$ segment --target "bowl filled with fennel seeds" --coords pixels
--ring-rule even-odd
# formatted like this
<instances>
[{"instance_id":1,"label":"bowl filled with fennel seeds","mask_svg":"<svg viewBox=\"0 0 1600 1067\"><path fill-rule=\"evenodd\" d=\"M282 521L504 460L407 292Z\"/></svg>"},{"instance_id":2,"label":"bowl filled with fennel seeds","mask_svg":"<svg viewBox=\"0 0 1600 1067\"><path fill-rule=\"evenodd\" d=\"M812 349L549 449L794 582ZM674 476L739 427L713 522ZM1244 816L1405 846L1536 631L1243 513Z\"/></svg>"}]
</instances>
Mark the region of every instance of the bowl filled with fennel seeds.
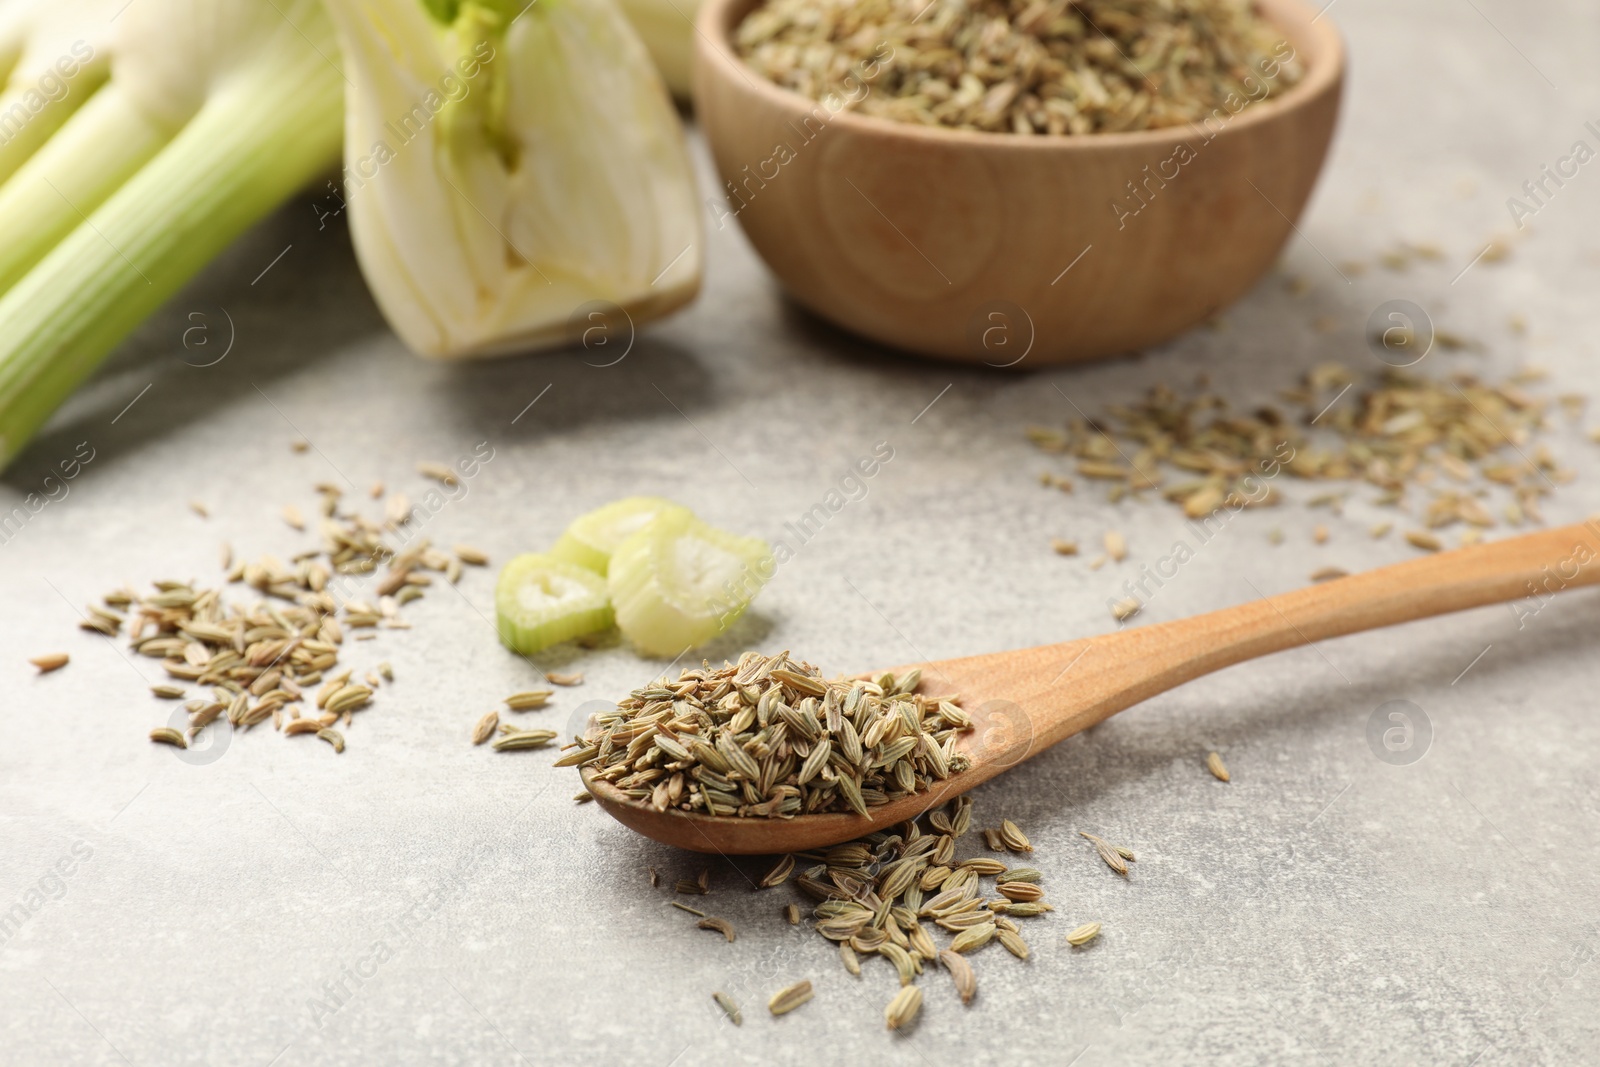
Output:
<instances>
[{"instance_id":1,"label":"bowl filled with fennel seeds","mask_svg":"<svg viewBox=\"0 0 1600 1067\"><path fill-rule=\"evenodd\" d=\"M797 302L835 324L884 345L938 358L1017 368L1106 357L1165 340L1216 314L1250 288L1274 261L1311 193L1331 140L1343 85L1344 50L1331 21L1300 0L707 0L699 15L696 109L724 185L708 205L715 228L739 224Z\"/></svg>"}]
</instances>

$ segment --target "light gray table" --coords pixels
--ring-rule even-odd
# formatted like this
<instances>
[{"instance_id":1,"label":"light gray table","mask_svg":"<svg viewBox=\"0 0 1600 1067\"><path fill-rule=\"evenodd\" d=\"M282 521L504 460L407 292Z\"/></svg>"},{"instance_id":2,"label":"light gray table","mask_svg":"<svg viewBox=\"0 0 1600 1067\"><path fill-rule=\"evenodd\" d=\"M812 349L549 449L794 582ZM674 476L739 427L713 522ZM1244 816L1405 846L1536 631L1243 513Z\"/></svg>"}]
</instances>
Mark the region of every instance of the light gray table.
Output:
<instances>
[{"instance_id":1,"label":"light gray table","mask_svg":"<svg viewBox=\"0 0 1600 1067\"><path fill-rule=\"evenodd\" d=\"M79 607L115 585L177 575L213 581L219 540L253 555L299 544L276 516L319 480L422 488L412 465L492 444L495 458L429 530L507 556L547 545L575 513L626 493L664 493L732 528L778 537L881 440L895 457L776 577L751 617L713 651L789 647L836 671L1064 639L1113 626L1104 606L1136 564L1163 555L1182 527L1173 509L1046 492L1022 427L1071 415L1055 385L1088 410L1203 371L1239 405L1265 400L1323 359L1370 367L1362 326L1379 302L1408 297L1481 347L1431 364L1503 375L1526 360L1549 367L1553 389L1592 392L1600 164L1589 164L1540 211L1507 263L1465 268L1492 233L1510 229L1505 199L1592 131L1597 27L1585 5L1342 0L1334 10L1354 54L1348 109L1329 170L1283 268L1312 282L1298 298L1274 275L1209 330L1133 360L1018 377L953 369L880 353L789 307L737 231L712 231L706 295L606 370L566 353L458 369L405 355L366 297L343 230L318 231L305 202L284 209L146 327L0 482L5 510L85 439L96 456L70 488L0 547L0 671L6 739L0 765L0 1029L0 1060L15 1064L614 1063L1279 1063L1574 1064L1596 1057L1597 831L1595 594L1555 601L1524 628L1502 607L1285 654L1198 682L1071 740L976 793L979 823L1010 815L1030 832L1058 912L1030 928L1032 962L983 951L978 1001L963 1010L942 974L929 975L923 1020L909 1039L885 1034L880 1011L895 987L882 963L851 979L823 940L778 918L789 891L750 893L744 868L718 863L708 909L738 925L735 945L694 928L645 875L692 876L700 861L637 838L572 797L578 780L544 753L497 755L464 743L474 719L536 674L495 644L490 572L412 606L415 629L352 648L352 663L394 662L398 679L350 731L347 752L254 731L198 766L144 740L170 709L145 693L158 669L74 628ZM1360 490L1340 519L1295 505L1242 517L1168 584L1140 621L1168 619L1299 586L1319 564L1368 567L1410 554L1363 532L1377 514ZM1419 762L1381 763L1365 740L1372 711L1393 698L1415 702L1434 734ZM572 656L589 681L542 718L563 723L582 700L619 694L651 672L626 650ZM1595 447L1559 419L1550 440L1581 476L1548 506L1551 522L1600 509ZM1098 572L1048 551L1054 535L1092 541L1113 526L1129 534L1133 558ZM1401 240L1438 243L1444 262L1343 280L1329 264L1375 258ZM238 343L215 367L180 344L185 328L220 323L226 309ZM1101 831L1140 855L1127 882L1096 865L1077 828ZM773 989L804 976L817 983L815 1002L777 1022L762 1007ZM1106 927L1091 951L1069 952L1061 935L1091 917ZM58 648L74 655L66 671L36 679L24 658ZM1200 765L1210 747L1225 753L1235 781L1221 786ZM720 1021L714 988L745 1003L742 1029ZM1333 529L1326 547L1309 542L1315 521Z\"/></svg>"}]
</instances>

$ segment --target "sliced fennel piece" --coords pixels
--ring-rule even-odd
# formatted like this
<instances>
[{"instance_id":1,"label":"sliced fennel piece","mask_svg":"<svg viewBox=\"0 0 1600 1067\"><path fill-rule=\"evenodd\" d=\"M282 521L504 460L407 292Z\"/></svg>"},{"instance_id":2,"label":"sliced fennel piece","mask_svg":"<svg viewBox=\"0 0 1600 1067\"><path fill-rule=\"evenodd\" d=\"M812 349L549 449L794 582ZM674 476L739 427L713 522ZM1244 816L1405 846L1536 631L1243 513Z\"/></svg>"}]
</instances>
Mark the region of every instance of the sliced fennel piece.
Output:
<instances>
[{"instance_id":1,"label":"sliced fennel piece","mask_svg":"<svg viewBox=\"0 0 1600 1067\"><path fill-rule=\"evenodd\" d=\"M123 338L240 234L339 158L343 84L332 27L317 0L134 0L117 16L108 45L110 76L0 188L0 234L60 235L0 297L0 468L13 458L58 406ZM81 172L66 180L81 199L68 205L47 188L74 167ZM97 5L85 0L48 0L62 8ZM51 219L25 217L36 207Z\"/></svg>"},{"instance_id":2,"label":"sliced fennel piece","mask_svg":"<svg viewBox=\"0 0 1600 1067\"><path fill-rule=\"evenodd\" d=\"M513 558L502 568L495 591L497 627L502 642L514 652L530 654L559 643L612 627L613 613L607 598L606 580L588 569L541 554L528 553Z\"/></svg>"},{"instance_id":3,"label":"sliced fennel piece","mask_svg":"<svg viewBox=\"0 0 1600 1067\"><path fill-rule=\"evenodd\" d=\"M725 630L742 613L772 572L772 552L767 543L757 538L737 536L704 523L683 507L663 511L650 524L624 541L611 556L607 583L619 628L638 650L651 656L672 657L707 642Z\"/></svg>"},{"instance_id":4,"label":"sliced fennel piece","mask_svg":"<svg viewBox=\"0 0 1600 1067\"><path fill-rule=\"evenodd\" d=\"M671 501L658 497L638 496L619 500L587 513L574 520L551 550L550 555L586 568L603 576L607 574L611 557L620 543L644 527L665 510L680 507Z\"/></svg>"},{"instance_id":5,"label":"sliced fennel piece","mask_svg":"<svg viewBox=\"0 0 1600 1067\"><path fill-rule=\"evenodd\" d=\"M703 245L691 163L675 110L641 42L612 0L327 0L353 80L346 115L345 193L354 243L366 279L390 324L408 348L427 357L462 358L568 343L592 325L583 309L598 302L622 308L636 327L691 300L700 286Z\"/></svg>"}]
</instances>

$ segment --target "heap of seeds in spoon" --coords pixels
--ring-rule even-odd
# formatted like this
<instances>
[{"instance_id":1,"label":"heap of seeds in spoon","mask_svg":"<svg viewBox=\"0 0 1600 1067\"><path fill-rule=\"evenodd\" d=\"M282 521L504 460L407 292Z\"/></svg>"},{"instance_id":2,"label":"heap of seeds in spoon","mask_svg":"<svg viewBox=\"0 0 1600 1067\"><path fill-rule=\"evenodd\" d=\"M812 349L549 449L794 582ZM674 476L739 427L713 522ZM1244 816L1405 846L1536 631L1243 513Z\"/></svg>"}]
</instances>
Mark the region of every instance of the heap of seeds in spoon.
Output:
<instances>
[{"instance_id":1,"label":"heap of seeds in spoon","mask_svg":"<svg viewBox=\"0 0 1600 1067\"><path fill-rule=\"evenodd\" d=\"M735 46L751 68L769 80L829 106L901 122L1019 135L1121 132L1221 121L1294 84L1303 74L1292 47L1243 0L769 0L747 16L734 33Z\"/></svg>"},{"instance_id":2,"label":"heap of seeds in spoon","mask_svg":"<svg viewBox=\"0 0 1600 1067\"><path fill-rule=\"evenodd\" d=\"M791 659L786 652L770 657L747 651L736 664L684 670L675 682L664 678L631 694L597 722L556 765L590 767L595 777L662 812L670 809L724 816L781 817L812 813L853 811L865 817L872 808L926 789L931 782L968 768L967 756L956 751L957 734L972 728L969 716L951 699L936 699L917 693L921 672L913 670L899 679L887 674L874 681L825 680L816 666Z\"/></svg>"}]
</instances>

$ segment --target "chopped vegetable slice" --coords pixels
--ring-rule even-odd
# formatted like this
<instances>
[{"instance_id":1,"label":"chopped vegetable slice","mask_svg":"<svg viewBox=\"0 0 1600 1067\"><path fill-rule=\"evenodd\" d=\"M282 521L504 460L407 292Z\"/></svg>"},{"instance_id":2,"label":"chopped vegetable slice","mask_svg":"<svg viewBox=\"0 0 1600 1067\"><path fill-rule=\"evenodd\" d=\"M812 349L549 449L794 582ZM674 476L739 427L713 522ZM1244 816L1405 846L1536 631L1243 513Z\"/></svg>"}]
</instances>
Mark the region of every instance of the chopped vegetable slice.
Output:
<instances>
[{"instance_id":1,"label":"chopped vegetable slice","mask_svg":"<svg viewBox=\"0 0 1600 1067\"><path fill-rule=\"evenodd\" d=\"M622 541L642 529L664 510L679 507L671 501L659 497L637 496L619 500L587 513L572 522L551 551L550 556L587 568L603 576L607 574L610 558Z\"/></svg>"},{"instance_id":2,"label":"chopped vegetable slice","mask_svg":"<svg viewBox=\"0 0 1600 1067\"><path fill-rule=\"evenodd\" d=\"M685 508L675 507L665 510L640 531L625 539L612 556L607 580L619 627L641 653L669 658L713 639L740 615L773 572L772 549L761 539L734 535L705 524Z\"/></svg>"},{"instance_id":3,"label":"chopped vegetable slice","mask_svg":"<svg viewBox=\"0 0 1600 1067\"><path fill-rule=\"evenodd\" d=\"M606 580L588 569L541 554L528 553L515 557L502 568L496 587L497 630L503 643L517 653L530 654L559 643L609 628L613 622L612 609L606 597Z\"/></svg>"}]
</instances>

